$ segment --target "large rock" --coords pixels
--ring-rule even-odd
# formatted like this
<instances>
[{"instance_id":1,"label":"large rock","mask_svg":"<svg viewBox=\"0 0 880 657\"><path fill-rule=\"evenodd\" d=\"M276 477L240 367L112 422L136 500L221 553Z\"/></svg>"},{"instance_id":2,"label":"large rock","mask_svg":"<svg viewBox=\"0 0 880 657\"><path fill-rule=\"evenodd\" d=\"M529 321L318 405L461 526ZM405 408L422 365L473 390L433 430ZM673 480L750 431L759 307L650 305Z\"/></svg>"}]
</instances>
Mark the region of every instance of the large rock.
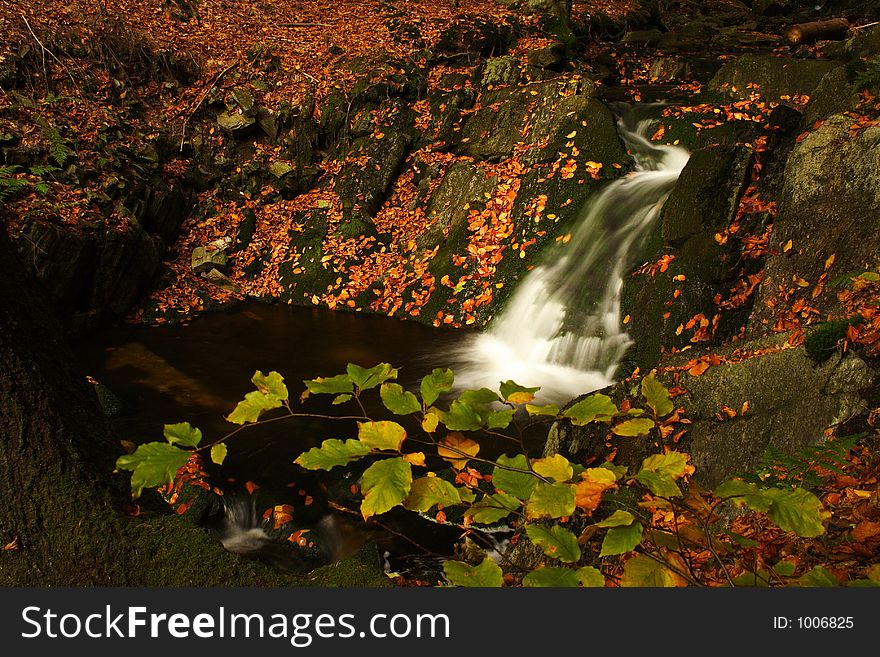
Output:
<instances>
[{"instance_id":1,"label":"large rock","mask_svg":"<svg viewBox=\"0 0 880 657\"><path fill-rule=\"evenodd\" d=\"M816 365L803 348L781 349L786 337L776 336L738 346L743 352L768 348L769 353L730 364L724 363L710 368L698 378L682 373L679 384L687 393L675 398L676 407L684 407L684 415L693 424L680 426L689 429L675 448L689 453L696 468L695 480L702 485L712 487L732 475L753 471L768 446L789 454L823 441L825 429L850 419L867 408L863 393L871 388L875 374L861 359L850 354L842 358L837 354L821 365ZM615 462L636 467L644 457L662 450L653 438L612 437L607 426L598 423L576 428L567 421L554 424L549 436L544 455L560 453L580 462L595 456L601 461L616 449ZM619 383L604 391L618 403L625 398L637 400L639 381ZM737 415L731 419L721 412L722 405L737 410ZM734 356L734 347L719 350L722 356ZM659 378L671 386L672 378L666 373ZM740 412L746 401L749 407L745 415Z\"/></svg>"},{"instance_id":2,"label":"large rock","mask_svg":"<svg viewBox=\"0 0 880 657\"><path fill-rule=\"evenodd\" d=\"M782 196L772 238L774 245L782 245L791 240L793 250L768 258L764 278L749 327L753 335L764 331L774 318L769 304L782 285L785 289L799 290L793 281L795 276L810 283L790 299L793 304L798 295L825 314L836 309L836 290L827 288L814 299L813 290L826 269L826 262L834 254L833 264L828 271L828 280L850 273L876 269L880 261L880 127L870 127L852 133L853 119L847 116L834 116L796 145L786 163Z\"/></svg>"},{"instance_id":3,"label":"large rock","mask_svg":"<svg viewBox=\"0 0 880 657\"><path fill-rule=\"evenodd\" d=\"M33 222L23 228L17 243L25 261L54 300L61 316L73 320L72 326L77 330L88 330L102 320L122 317L148 288L158 267L162 249L161 242L147 234L136 221L120 230L104 229L92 232L81 232L53 224Z\"/></svg>"},{"instance_id":4,"label":"large rock","mask_svg":"<svg viewBox=\"0 0 880 657\"><path fill-rule=\"evenodd\" d=\"M373 134L355 142L351 155L363 155L366 163L359 162L345 165L336 179L335 190L342 200L344 221L343 229L368 223L378 210L385 199L394 181L400 173L412 143L414 114L408 106L399 100L390 100L380 108L387 113L386 122Z\"/></svg>"},{"instance_id":5,"label":"large rock","mask_svg":"<svg viewBox=\"0 0 880 657\"><path fill-rule=\"evenodd\" d=\"M589 80L567 80L549 81L516 87L509 87L484 93L481 98L482 108L466 120L462 128L459 141L455 147L456 152L481 160L496 162L510 157L519 145L531 146L520 155L521 162L528 166L552 162L563 154L576 160L602 162L605 167L628 164L628 159L622 149L612 114L604 104L595 97L595 87Z\"/></svg>"},{"instance_id":6,"label":"large rock","mask_svg":"<svg viewBox=\"0 0 880 657\"><path fill-rule=\"evenodd\" d=\"M722 67L708 85L709 90L737 100L749 98L754 92L769 100L791 104L796 96L811 95L822 79L828 72L837 66L836 62L782 58L768 55L746 54Z\"/></svg>"},{"instance_id":7,"label":"large rock","mask_svg":"<svg viewBox=\"0 0 880 657\"><path fill-rule=\"evenodd\" d=\"M624 373L639 367L646 370L657 365L663 352L673 348L680 349L690 344L695 331L683 329L692 317L702 314L710 320L715 313L714 295L727 289L739 270L740 262L732 242L720 246L714 235L729 223L746 186L751 154L748 149L736 146L704 148L694 152L682 172L663 209L659 223L637 257L637 263L656 262L663 256L670 254L675 256L666 270L625 277L621 298L622 312L631 317L628 329L635 343L622 366Z\"/></svg>"}]
</instances>

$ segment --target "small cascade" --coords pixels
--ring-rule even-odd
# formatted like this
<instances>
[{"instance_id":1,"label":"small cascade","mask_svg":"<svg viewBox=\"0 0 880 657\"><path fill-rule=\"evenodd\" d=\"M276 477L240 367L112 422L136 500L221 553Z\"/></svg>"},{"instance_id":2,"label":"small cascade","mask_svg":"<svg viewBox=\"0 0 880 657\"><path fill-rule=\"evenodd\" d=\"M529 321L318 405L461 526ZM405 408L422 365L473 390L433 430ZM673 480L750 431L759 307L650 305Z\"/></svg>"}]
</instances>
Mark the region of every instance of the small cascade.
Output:
<instances>
[{"instance_id":1,"label":"small cascade","mask_svg":"<svg viewBox=\"0 0 880 657\"><path fill-rule=\"evenodd\" d=\"M457 385L468 388L487 386L496 390L500 381L511 379L522 385L541 386L539 401L560 403L611 383L620 360L631 343L620 322L620 297L624 276L633 266L632 258L653 225L690 155L684 148L654 144L647 138L648 120L631 129L621 119L618 130L636 161L636 171L611 183L586 204L567 244L553 246L542 262L522 280L501 315L492 322L488 331L476 337L459 351L456 372Z\"/></svg>"}]
</instances>

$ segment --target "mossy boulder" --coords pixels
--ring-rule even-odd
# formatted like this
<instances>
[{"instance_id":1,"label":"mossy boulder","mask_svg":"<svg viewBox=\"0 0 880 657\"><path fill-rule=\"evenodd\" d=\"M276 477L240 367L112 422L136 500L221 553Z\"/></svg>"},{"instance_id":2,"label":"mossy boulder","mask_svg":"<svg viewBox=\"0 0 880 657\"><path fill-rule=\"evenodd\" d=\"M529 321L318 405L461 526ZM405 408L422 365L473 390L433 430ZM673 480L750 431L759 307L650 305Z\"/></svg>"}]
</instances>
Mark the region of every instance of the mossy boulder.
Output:
<instances>
[{"instance_id":1,"label":"mossy boulder","mask_svg":"<svg viewBox=\"0 0 880 657\"><path fill-rule=\"evenodd\" d=\"M621 312L630 316L629 333L635 342L620 369L625 373L639 367L646 370L656 366L664 352L689 346L696 330L685 328L691 319L700 314L711 320L716 311L714 300L716 294L726 290L739 270L738 254L732 243L719 244L714 235L731 221L747 182L751 152L740 147L698 149L692 154L664 206L659 223L641 249L636 260L638 264L658 262L661 257L673 256L665 271L635 274L625 278L621 295Z\"/></svg>"},{"instance_id":2,"label":"mossy boulder","mask_svg":"<svg viewBox=\"0 0 880 657\"><path fill-rule=\"evenodd\" d=\"M763 355L711 367L699 376L682 373L676 384L687 392L675 399L676 406L684 409L684 417L691 421L687 432L675 448L690 454L696 469L694 478L700 485L712 487L731 476L753 471L766 449L771 446L789 455L823 440L825 429L850 419L866 410L865 395L873 384L875 373L859 358L850 354L845 357L833 356L821 365L816 365L803 348L782 348L787 336L774 336L749 343L733 345L718 351L723 358L739 353L767 350ZM645 457L663 450L654 437L621 438L611 435L607 425L598 424L576 427L566 421L555 423L549 435L544 455L560 453L580 462L595 456L600 461L616 449L615 463L637 467ZM602 391L618 403L627 398L639 399L639 380L622 382ZM682 365L693 352L664 360L664 365ZM668 373L658 376L668 386L673 384L673 377ZM721 412L722 405L738 413L732 418ZM749 405L745 414L741 411L746 401Z\"/></svg>"},{"instance_id":3,"label":"mossy boulder","mask_svg":"<svg viewBox=\"0 0 880 657\"><path fill-rule=\"evenodd\" d=\"M764 277L749 326L751 332L756 335L772 324L771 299L777 294L779 286L792 290L791 304L801 295L824 316L839 309L836 290L827 286L813 297L813 290L824 273L829 281L844 275L875 269L880 263L880 126L853 132L853 118L835 114L817 129L812 131L793 149L786 163L778 216L774 222L773 241L780 246L791 240L792 250L768 257ZM809 287L795 289L794 277L807 281Z\"/></svg>"},{"instance_id":4,"label":"mossy boulder","mask_svg":"<svg viewBox=\"0 0 880 657\"><path fill-rule=\"evenodd\" d=\"M828 61L786 58L755 54L745 54L722 67L709 83L709 90L723 95L728 98L738 100L747 99L755 92L766 100L792 104L795 97L805 95L810 96L826 74L838 65L834 62Z\"/></svg>"},{"instance_id":5,"label":"mossy boulder","mask_svg":"<svg viewBox=\"0 0 880 657\"><path fill-rule=\"evenodd\" d=\"M362 156L365 161L345 165L336 178L335 189L342 201L344 222L349 223L357 220L365 224L376 213L384 200L393 182L399 175L414 138L413 124L414 112L400 100L390 100L380 107L380 115L385 117L384 121L368 136L358 140L352 146L350 156Z\"/></svg>"}]
</instances>

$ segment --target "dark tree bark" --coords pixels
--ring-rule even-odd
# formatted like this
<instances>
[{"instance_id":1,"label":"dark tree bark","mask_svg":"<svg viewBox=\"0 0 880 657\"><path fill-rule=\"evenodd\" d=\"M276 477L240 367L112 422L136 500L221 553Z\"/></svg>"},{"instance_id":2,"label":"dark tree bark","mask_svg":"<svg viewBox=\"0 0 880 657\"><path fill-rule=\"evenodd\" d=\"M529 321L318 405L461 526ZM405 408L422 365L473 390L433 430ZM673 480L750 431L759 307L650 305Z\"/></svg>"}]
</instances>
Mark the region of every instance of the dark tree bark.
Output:
<instances>
[{"instance_id":1,"label":"dark tree bark","mask_svg":"<svg viewBox=\"0 0 880 657\"><path fill-rule=\"evenodd\" d=\"M73 368L74 359L59 324L34 281L25 272L0 217L0 440L0 547L9 546L0 552L0 586L91 585L215 585L238 586L318 583L324 585L367 584L370 579L368 564L352 565L340 581L294 577L226 552L214 538L156 504L156 510L135 518L122 513L129 501L127 477L112 474L116 458L121 452L89 383Z\"/></svg>"}]
</instances>

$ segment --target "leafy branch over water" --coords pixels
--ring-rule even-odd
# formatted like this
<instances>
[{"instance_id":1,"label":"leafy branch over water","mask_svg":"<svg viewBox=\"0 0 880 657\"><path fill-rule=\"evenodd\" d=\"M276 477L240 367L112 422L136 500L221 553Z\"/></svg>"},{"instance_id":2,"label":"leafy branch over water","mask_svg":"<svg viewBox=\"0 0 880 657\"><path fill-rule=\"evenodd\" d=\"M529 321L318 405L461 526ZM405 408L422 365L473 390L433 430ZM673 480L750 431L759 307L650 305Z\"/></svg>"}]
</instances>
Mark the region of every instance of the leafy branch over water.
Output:
<instances>
[{"instance_id":1,"label":"leafy branch over water","mask_svg":"<svg viewBox=\"0 0 880 657\"><path fill-rule=\"evenodd\" d=\"M334 416L294 411L284 379L278 372L256 372L252 379L255 386L225 419L240 427L220 439L204 443L201 431L187 423L165 425L165 442L146 443L117 461L117 469L132 471L131 487L136 498L144 488L167 485L195 452L209 452L214 463L223 463L229 439L248 427L301 416L357 421L357 439L329 439L294 459L304 469L329 471L364 460L369 462L359 480L359 513L366 521L400 507L430 516L439 522L455 522L465 531L501 523L519 528L519 541L530 541L546 562L538 567L517 567L508 553L504 560L505 570L485 554L470 562L449 560L443 566L448 582L460 586L499 586L518 582L525 586L659 586L706 585L718 571L728 585L763 583L804 583L835 580L821 565L796 579L784 563L772 571L743 568L743 552L758 544L729 530L720 509L728 502L765 515L775 525L800 537L815 537L825 533L824 521L830 516L819 499L803 487L770 486L731 478L709 492L687 482L694 469L685 453L670 450L646 457L635 471L608 461L591 468L558 455L529 459L522 438L524 424L551 421L606 425L613 435L638 441L657 438L663 419L675 410L669 391L650 374L641 380L640 409L629 400L619 408L606 394L594 393L566 408L531 403L537 390L506 381L495 391L485 388L463 391L447 405L437 405L442 395L452 392L454 376L450 369L436 369L423 378L416 394L395 383L399 371L385 362L369 369L349 364L345 373L306 381L301 401L312 395L333 395L333 404L357 407L357 413ZM480 456L480 434L507 438L512 453L492 459ZM364 395L377 391L389 418L373 419L365 411ZM280 409L284 414L263 418L265 413ZM516 428L515 437L501 432Z\"/></svg>"}]
</instances>

